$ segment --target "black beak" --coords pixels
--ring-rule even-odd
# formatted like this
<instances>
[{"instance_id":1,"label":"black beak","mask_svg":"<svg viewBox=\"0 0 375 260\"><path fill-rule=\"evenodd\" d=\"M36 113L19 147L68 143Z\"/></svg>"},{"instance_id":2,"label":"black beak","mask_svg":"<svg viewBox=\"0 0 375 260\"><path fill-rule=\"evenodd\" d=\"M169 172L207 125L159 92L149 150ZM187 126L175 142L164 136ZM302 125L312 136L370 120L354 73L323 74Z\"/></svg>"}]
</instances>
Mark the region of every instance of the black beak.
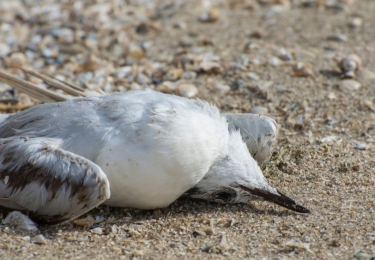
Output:
<instances>
[{"instance_id":1,"label":"black beak","mask_svg":"<svg viewBox=\"0 0 375 260\"><path fill-rule=\"evenodd\" d=\"M310 210L300 205L296 204L296 202L283 194L279 190L277 195L270 192L265 190L255 188L255 189L248 188L244 186L240 185L240 188L252 194L253 195L257 196L281 206L296 212L303 213L310 213Z\"/></svg>"}]
</instances>

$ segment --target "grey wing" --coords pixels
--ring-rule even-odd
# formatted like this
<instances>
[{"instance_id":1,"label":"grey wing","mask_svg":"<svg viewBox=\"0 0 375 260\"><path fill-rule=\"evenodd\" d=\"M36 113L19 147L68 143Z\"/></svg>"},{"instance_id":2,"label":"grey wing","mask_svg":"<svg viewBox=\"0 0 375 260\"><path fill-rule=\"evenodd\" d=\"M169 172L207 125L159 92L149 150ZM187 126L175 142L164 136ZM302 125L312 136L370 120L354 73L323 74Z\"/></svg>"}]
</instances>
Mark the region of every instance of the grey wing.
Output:
<instances>
[{"instance_id":1,"label":"grey wing","mask_svg":"<svg viewBox=\"0 0 375 260\"><path fill-rule=\"evenodd\" d=\"M85 213L103 202L110 197L109 183L105 174L100 167L85 158L64 150L58 147L61 141L55 139L39 138L12 137L0 139L0 210L10 211L15 210L19 210L28 211L31 218L38 223L49 224L54 224L75 218Z\"/></svg>"},{"instance_id":2,"label":"grey wing","mask_svg":"<svg viewBox=\"0 0 375 260\"><path fill-rule=\"evenodd\" d=\"M7 119L11 114L0 114L0 123L1 123Z\"/></svg>"},{"instance_id":3,"label":"grey wing","mask_svg":"<svg viewBox=\"0 0 375 260\"><path fill-rule=\"evenodd\" d=\"M239 129L243 140L246 144L250 153L253 157L260 165L264 163L271 155L277 139L278 129L276 121L271 118L254 114L227 114L223 115L228 119L229 130Z\"/></svg>"}]
</instances>

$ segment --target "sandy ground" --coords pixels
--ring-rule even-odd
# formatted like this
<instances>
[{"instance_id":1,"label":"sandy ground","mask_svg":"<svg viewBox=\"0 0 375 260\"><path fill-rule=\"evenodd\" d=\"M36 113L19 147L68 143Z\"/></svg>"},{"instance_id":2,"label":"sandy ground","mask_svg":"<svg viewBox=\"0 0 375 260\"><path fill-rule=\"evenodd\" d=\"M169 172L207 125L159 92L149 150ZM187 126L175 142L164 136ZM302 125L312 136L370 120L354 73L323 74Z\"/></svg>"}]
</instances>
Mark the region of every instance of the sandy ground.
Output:
<instances>
[{"instance_id":1,"label":"sandy ground","mask_svg":"<svg viewBox=\"0 0 375 260\"><path fill-rule=\"evenodd\" d=\"M157 259L351 259L360 251L375 255L374 185L375 181L374 137L375 133L375 81L372 77L375 70L375 0L340 1L266 1L269 5L260 4L256 1L194 1L175 1L148 5L151 1L144 1L140 4L124 4L118 11L124 20L93 20L93 31L113 26L125 31L134 27L131 16L141 15L148 25L138 27L138 33L128 34L127 42L150 42L145 59L154 62L167 63L171 70L182 66L172 63L177 59L196 59L199 55L208 53L219 58L220 69L210 71L199 71L189 82L198 88L198 97L217 104L223 112L248 112L259 105L258 111L269 111L265 114L275 118L280 125L279 143L270 161L263 170L270 183L311 210L311 214L298 214L265 202L255 202L250 205L222 205L200 201L181 199L165 209L146 211L100 207L89 213L94 216L105 216L105 221L98 224L103 234L95 234L89 228L76 226L71 222L52 227L40 227L47 244L41 245L29 242L34 235L7 227L0 227L0 259L118 259L122 258ZM2 54L0 67L12 73L17 73L9 60L13 52L24 52L28 36L21 42L10 43L6 25L28 25L38 29L38 22L25 19L28 9L5 8L3 3L0 18L0 43L11 46L9 53ZM355 79L362 85L359 89L342 87L342 76L334 57L343 57L353 53L361 57L362 65ZM291 64L298 62L310 63L310 77L295 77ZM70 70L68 66L53 70L53 63L38 67L39 72ZM206 10L212 10L213 22L203 22L198 19ZM114 57L107 53L101 59L120 67L119 57ZM284 61L280 55L283 49L291 55L290 61ZM79 0L64 1L64 12ZM124 89L135 88L131 83L124 83ZM74 78L79 71L67 75L67 79ZM83 18L77 15L70 18L73 22ZM35 63L28 62L28 67L35 68ZM132 64L144 64L141 59ZM33 3L30 12L38 7ZM284 3L277 7L273 2ZM87 9L95 4L87 3ZM43 59L49 59L38 54Z\"/></svg>"}]
</instances>

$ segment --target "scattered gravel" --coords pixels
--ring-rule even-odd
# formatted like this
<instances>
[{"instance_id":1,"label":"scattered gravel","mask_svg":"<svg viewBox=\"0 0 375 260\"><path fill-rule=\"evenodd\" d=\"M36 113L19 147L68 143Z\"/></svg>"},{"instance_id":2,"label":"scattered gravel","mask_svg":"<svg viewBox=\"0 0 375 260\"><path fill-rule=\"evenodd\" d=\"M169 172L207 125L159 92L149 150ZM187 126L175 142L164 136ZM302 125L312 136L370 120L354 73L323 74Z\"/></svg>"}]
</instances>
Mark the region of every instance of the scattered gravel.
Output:
<instances>
[{"instance_id":1,"label":"scattered gravel","mask_svg":"<svg viewBox=\"0 0 375 260\"><path fill-rule=\"evenodd\" d=\"M270 183L312 211L310 215L301 215L264 202L255 202L250 205L221 205L199 201L180 199L167 208L149 211L101 207L92 211L78 225L72 222L50 227L39 227L41 234L36 235L7 226L0 226L0 259L55 259L59 258L108 259L201 259L350 259L375 254L375 202L374 198L375 174L374 146L375 142L375 43L375 0L268 0L232 1L132 0L128 1L14 0L0 2L0 69L21 77L26 77L18 67L28 68L72 83L86 90L112 92L148 87L164 92L205 99L219 106L223 112L240 113L255 109L272 117L281 125L279 143L270 161L263 170ZM0 112L13 112L30 107L39 102L0 83ZM355 53L362 60L359 68L344 70L339 61ZM47 88L38 78L28 76L27 80Z\"/></svg>"}]
</instances>

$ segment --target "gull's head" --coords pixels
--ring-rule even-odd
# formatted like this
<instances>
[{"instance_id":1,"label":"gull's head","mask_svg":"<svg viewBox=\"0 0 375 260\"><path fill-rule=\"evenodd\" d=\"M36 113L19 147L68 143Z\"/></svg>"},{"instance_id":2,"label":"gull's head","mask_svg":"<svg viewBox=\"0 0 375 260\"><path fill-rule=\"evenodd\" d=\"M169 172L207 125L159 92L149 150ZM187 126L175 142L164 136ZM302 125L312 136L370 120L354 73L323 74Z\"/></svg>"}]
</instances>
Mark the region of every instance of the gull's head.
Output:
<instances>
[{"instance_id":1,"label":"gull's head","mask_svg":"<svg viewBox=\"0 0 375 260\"><path fill-rule=\"evenodd\" d=\"M185 194L189 197L224 203L247 203L253 200L264 200L269 201L294 211L302 213L309 213L310 211L302 206L298 205L295 201L289 198L268 184L258 164L251 156L238 131L230 132L227 155L214 163L203 179Z\"/></svg>"}]
</instances>

